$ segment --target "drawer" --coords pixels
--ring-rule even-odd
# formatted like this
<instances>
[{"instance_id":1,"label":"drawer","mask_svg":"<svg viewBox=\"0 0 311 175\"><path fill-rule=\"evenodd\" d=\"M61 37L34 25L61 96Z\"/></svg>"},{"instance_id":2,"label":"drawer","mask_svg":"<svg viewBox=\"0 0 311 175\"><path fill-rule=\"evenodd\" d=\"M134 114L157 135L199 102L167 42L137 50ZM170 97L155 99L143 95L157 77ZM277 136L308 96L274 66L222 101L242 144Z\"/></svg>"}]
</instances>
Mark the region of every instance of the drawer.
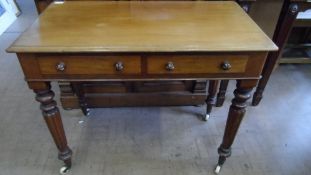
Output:
<instances>
[{"instance_id":1,"label":"drawer","mask_svg":"<svg viewBox=\"0 0 311 175\"><path fill-rule=\"evenodd\" d=\"M140 56L77 56L68 55L64 56L41 56L37 57L37 61L42 75L57 75L61 74L70 75L116 75L124 74L128 75L133 74L141 74L141 61Z\"/></svg>"},{"instance_id":2,"label":"drawer","mask_svg":"<svg viewBox=\"0 0 311 175\"><path fill-rule=\"evenodd\" d=\"M198 74L221 73L244 73L246 69L248 61L248 55L239 55L233 56L235 55L228 56L224 55L198 56L172 56L162 55L164 56L158 55L160 56L149 56L147 59L147 73L150 74Z\"/></svg>"}]
</instances>

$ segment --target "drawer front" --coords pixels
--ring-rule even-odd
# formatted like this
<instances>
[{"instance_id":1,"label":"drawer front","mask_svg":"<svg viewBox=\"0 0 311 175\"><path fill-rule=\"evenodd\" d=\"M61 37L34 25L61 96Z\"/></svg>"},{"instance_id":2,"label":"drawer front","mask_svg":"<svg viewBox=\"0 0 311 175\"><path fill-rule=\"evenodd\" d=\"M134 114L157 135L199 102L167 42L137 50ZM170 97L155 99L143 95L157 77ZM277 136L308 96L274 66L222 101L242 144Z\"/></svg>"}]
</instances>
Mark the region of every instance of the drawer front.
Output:
<instances>
[{"instance_id":1,"label":"drawer front","mask_svg":"<svg viewBox=\"0 0 311 175\"><path fill-rule=\"evenodd\" d=\"M233 56L235 55L228 56L224 55L202 56L168 56L162 55L164 56L158 55L160 56L149 56L147 59L147 73L150 74L199 74L222 73L244 73L246 69L248 61L248 55L239 55Z\"/></svg>"},{"instance_id":2,"label":"drawer front","mask_svg":"<svg viewBox=\"0 0 311 175\"><path fill-rule=\"evenodd\" d=\"M45 56L37 57L37 61L42 75L60 75L62 74L67 75L115 75L126 74L124 75L141 74L141 60L139 56L72 56Z\"/></svg>"}]
</instances>

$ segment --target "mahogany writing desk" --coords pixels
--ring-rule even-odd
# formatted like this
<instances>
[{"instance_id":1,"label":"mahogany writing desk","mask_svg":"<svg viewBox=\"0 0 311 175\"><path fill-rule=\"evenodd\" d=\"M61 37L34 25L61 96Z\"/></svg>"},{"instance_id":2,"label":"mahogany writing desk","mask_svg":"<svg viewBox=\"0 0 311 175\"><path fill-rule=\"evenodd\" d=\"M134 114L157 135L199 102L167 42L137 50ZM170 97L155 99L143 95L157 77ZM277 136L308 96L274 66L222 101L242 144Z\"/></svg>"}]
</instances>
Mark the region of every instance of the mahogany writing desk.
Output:
<instances>
[{"instance_id":1,"label":"mahogany writing desk","mask_svg":"<svg viewBox=\"0 0 311 175\"><path fill-rule=\"evenodd\" d=\"M61 172L65 172L71 165L71 158L72 152L67 143L60 114L55 101L53 100L54 94L50 87L50 81L84 82L89 81L146 81L162 80L160 81L203 79L237 79L237 87L234 92L235 97L230 108L223 141L218 150L220 156L217 168L218 173L226 158L232 153L230 149L246 109L246 101L250 96L251 91L259 79L268 51L274 51L278 49L274 44L235 2L149 2L145 1L119 2L73 2L55 3L48 7L28 30L21 35L6 51L17 53L18 58L29 86L36 94L36 100L41 103L41 110L59 152L59 159L63 160L66 166Z\"/></svg>"}]
</instances>

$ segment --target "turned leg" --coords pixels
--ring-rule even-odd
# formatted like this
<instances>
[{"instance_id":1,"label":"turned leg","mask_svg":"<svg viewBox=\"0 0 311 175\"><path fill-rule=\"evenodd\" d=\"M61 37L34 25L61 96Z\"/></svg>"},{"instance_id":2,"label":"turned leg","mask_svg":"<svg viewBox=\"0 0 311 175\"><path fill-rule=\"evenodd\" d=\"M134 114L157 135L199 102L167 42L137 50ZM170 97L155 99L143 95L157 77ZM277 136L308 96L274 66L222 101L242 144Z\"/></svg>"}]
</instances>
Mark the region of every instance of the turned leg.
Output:
<instances>
[{"instance_id":1,"label":"turned leg","mask_svg":"<svg viewBox=\"0 0 311 175\"><path fill-rule=\"evenodd\" d=\"M84 115L87 116L90 114L90 108L89 110L88 105L85 99L85 95L83 87L83 83L79 82L80 83L73 83L74 90L78 98L80 107Z\"/></svg>"},{"instance_id":2,"label":"turned leg","mask_svg":"<svg viewBox=\"0 0 311 175\"><path fill-rule=\"evenodd\" d=\"M254 105L255 106L259 104L263 96L263 93L268 81L277 61L281 55L284 47L286 43L291 30L297 15L299 11L298 6L296 2L290 2L289 0L285 0L283 4L283 6L281 12L276 28L273 38L273 40L279 48L280 49L276 52L270 52L267 57L267 60L264 67L262 74L262 78L259 82L256 90L253 96L252 105Z\"/></svg>"},{"instance_id":3,"label":"turned leg","mask_svg":"<svg viewBox=\"0 0 311 175\"><path fill-rule=\"evenodd\" d=\"M242 120L246 111L246 102L251 96L251 92L252 88L256 86L257 80L238 80L236 89L234 92L235 97L232 101L232 105L230 107L225 130L223 140L219 148L218 149L219 157L218 164L215 170L216 173L220 173L219 172L226 159L227 158L231 155L231 145L232 145Z\"/></svg>"},{"instance_id":4,"label":"turned leg","mask_svg":"<svg viewBox=\"0 0 311 175\"><path fill-rule=\"evenodd\" d=\"M206 105L207 105L206 109L206 113L205 117L203 114L203 120L206 121L209 119L210 115L210 114L212 110L213 105L215 105L216 97L217 90L219 81L217 80L210 80L209 83L208 91L208 95L206 101Z\"/></svg>"},{"instance_id":5,"label":"turned leg","mask_svg":"<svg viewBox=\"0 0 311 175\"><path fill-rule=\"evenodd\" d=\"M37 89L33 89L36 94L36 100L41 103L40 109L42 110L42 113L49 130L59 151L58 158L63 161L64 161L66 167L61 169L66 172L71 166L71 162L72 152L70 148L68 147L66 138L61 118L59 110L56 103L53 99L54 97L54 93L50 88L50 84L48 83L43 83L39 84L39 86L44 88Z\"/></svg>"},{"instance_id":6,"label":"turned leg","mask_svg":"<svg viewBox=\"0 0 311 175\"><path fill-rule=\"evenodd\" d=\"M225 96L227 89L229 81L230 80L221 80L219 91L217 95L216 107L221 107L223 105L225 98Z\"/></svg>"}]
</instances>

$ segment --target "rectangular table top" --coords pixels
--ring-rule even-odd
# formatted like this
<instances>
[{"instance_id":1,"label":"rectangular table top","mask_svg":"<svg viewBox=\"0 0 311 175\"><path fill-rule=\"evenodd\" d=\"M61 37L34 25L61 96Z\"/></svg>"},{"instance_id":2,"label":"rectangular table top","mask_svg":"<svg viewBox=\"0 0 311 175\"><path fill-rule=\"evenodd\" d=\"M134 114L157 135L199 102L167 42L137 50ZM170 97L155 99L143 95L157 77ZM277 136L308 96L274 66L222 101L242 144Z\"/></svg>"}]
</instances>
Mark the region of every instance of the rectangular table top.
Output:
<instances>
[{"instance_id":1,"label":"rectangular table top","mask_svg":"<svg viewBox=\"0 0 311 175\"><path fill-rule=\"evenodd\" d=\"M83 1L69 1L61 3L54 3L47 8L39 17L7 50L9 52L209 52L268 51L277 50L277 47L246 13L240 7L237 3L229 1L161 1Z\"/></svg>"}]
</instances>

